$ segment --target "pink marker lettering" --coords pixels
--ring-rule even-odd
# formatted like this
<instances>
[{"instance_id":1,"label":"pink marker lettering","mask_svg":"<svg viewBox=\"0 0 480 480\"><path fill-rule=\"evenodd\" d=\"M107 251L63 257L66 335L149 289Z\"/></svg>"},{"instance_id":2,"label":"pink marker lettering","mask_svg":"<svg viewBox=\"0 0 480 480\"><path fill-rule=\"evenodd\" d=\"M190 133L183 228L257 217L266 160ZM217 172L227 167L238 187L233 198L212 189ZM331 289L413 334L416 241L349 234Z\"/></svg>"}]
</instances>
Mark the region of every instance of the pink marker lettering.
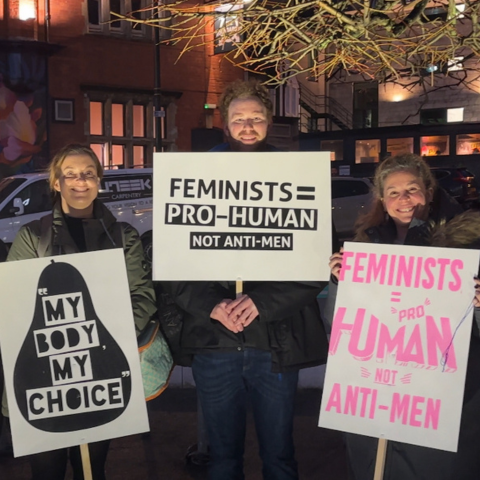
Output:
<instances>
[{"instance_id":1,"label":"pink marker lettering","mask_svg":"<svg viewBox=\"0 0 480 480\"><path fill-rule=\"evenodd\" d=\"M335 409L337 413L341 413L341 395L340 388L341 388L339 383L335 383L332 388L329 399L327 403L326 410L328 413L331 409Z\"/></svg>"},{"instance_id":2,"label":"pink marker lettering","mask_svg":"<svg viewBox=\"0 0 480 480\"><path fill-rule=\"evenodd\" d=\"M356 410L358 399L359 388L358 386L354 387L348 384L347 388L346 399L345 404L344 413L347 414L350 412L352 415L356 415Z\"/></svg>"},{"instance_id":3,"label":"pink marker lettering","mask_svg":"<svg viewBox=\"0 0 480 480\"><path fill-rule=\"evenodd\" d=\"M436 263L435 259L431 257L427 257L429 258L425 259L424 266L424 270L426 274L428 279L423 279L422 284L423 288L428 289L429 289L433 288L435 279L433 274L432 273L431 268L435 267Z\"/></svg>"},{"instance_id":4,"label":"pink marker lettering","mask_svg":"<svg viewBox=\"0 0 480 480\"><path fill-rule=\"evenodd\" d=\"M457 371L456 359L454 345L452 341L452 336L449 319L445 317L441 317L441 333L439 330L432 316L426 315L427 346L428 356L428 364L433 367L438 367L439 364L437 354L437 349L440 351L447 367L445 371L452 372Z\"/></svg>"},{"instance_id":5,"label":"pink marker lettering","mask_svg":"<svg viewBox=\"0 0 480 480\"><path fill-rule=\"evenodd\" d=\"M356 315L350 341L348 347L349 352L358 360L364 361L369 360L372 356L374 351L378 328L379 324L379 320L375 316L371 315L368 327L368 333L363 350L359 347L361 335L365 318L366 309L357 309Z\"/></svg>"},{"instance_id":6,"label":"pink marker lettering","mask_svg":"<svg viewBox=\"0 0 480 480\"><path fill-rule=\"evenodd\" d=\"M448 286L450 290L454 292L460 290L461 286L461 279L458 273L458 270L463 270L464 264L463 266L463 261L459 259L456 259L452 261L451 268L451 273L454 278L454 281L449 282Z\"/></svg>"},{"instance_id":7,"label":"pink marker lettering","mask_svg":"<svg viewBox=\"0 0 480 480\"><path fill-rule=\"evenodd\" d=\"M407 344L403 352L399 353L397 356L398 361L403 362L415 362L418 364L423 365L425 361L423 352L422 341L420 331L420 326L418 323L414 328Z\"/></svg>"},{"instance_id":8,"label":"pink marker lettering","mask_svg":"<svg viewBox=\"0 0 480 480\"><path fill-rule=\"evenodd\" d=\"M332 356L336 353L342 332L343 331L351 332L353 328L353 324L344 323L344 319L346 311L346 307L339 307L336 311L332 326L332 331L330 341L329 352Z\"/></svg>"},{"instance_id":9,"label":"pink marker lettering","mask_svg":"<svg viewBox=\"0 0 480 480\"><path fill-rule=\"evenodd\" d=\"M377 352L377 358L380 360L385 360L388 354L393 352L397 348L397 355L402 353L403 349L404 342L405 336L405 326L400 327L392 338L390 335L390 332L388 328L385 324L381 324L380 329Z\"/></svg>"},{"instance_id":10,"label":"pink marker lettering","mask_svg":"<svg viewBox=\"0 0 480 480\"><path fill-rule=\"evenodd\" d=\"M354 256L354 252L349 252L345 251L343 252L342 261L342 268L340 269L339 280L340 281L344 281L346 271L352 269L351 265L348 264L348 260L349 258Z\"/></svg>"},{"instance_id":11,"label":"pink marker lettering","mask_svg":"<svg viewBox=\"0 0 480 480\"><path fill-rule=\"evenodd\" d=\"M396 282L396 286L400 286L404 285L410 287L412 282L414 266L415 257L408 257L408 265L407 262L407 258L403 254L399 258L397 276Z\"/></svg>"},{"instance_id":12,"label":"pink marker lettering","mask_svg":"<svg viewBox=\"0 0 480 480\"><path fill-rule=\"evenodd\" d=\"M378 257L374 252L369 255L369 260L367 266L367 270L366 283L377 282L382 285L385 283L385 279L387 268L388 254L383 254Z\"/></svg>"},{"instance_id":13,"label":"pink marker lettering","mask_svg":"<svg viewBox=\"0 0 480 480\"><path fill-rule=\"evenodd\" d=\"M430 428L430 424L434 431L438 429L439 416L440 414L441 400L439 399L433 400L435 399L427 398L427 404L426 413L424 427L426 428Z\"/></svg>"},{"instance_id":14,"label":"pink marker lettering","mask_svg":"<svg viewBox=\"0 0 480 480\"><path fill-rule=\"evenodd\" d=\"M365 417L368 400L369 395L373 391L369 388L365 387L360 387L360 391L362 395L362 401L360 413L360 417L363 418Z\"/></svg>"},{"instance_id":15,"label":"pink marker lettering","mask_svg":"<svg viewBox=\"0 0 480 480\"><path fill-rule=\"evenodd\" d=\"M422 271L422 267L423 259L422 257L418 257L417 260L416 272L415 279L414 287L417 288L418 288L420 284L420 280Z\"/></svg>"},{"instance_id":16,"label":"pink marker lettering","mask_svg":"<svg viewBox=\"0 0 480 480\"><path fill-rule=\"evenodd\" d=\"M390 266L388 280L388 284L390 287L393 283L393 280L395 271L396 257L396 255L391 255L390 260Z\"/></svg>"},{"instance_id":17,"label":"pink marker lettering","mask_svg":"<svg viewBox=\"0 0 480 480\"><path fill-rule=\"evenodd\" d=\"M376 389L373 389L372 392L372 398L370 407L369 418L372 419L374 418L377 400L377 393L378 393Z\"/></svg>"},{"instance_id":18,"label":"pink marker lettering","mask_svg":"<svg viewBox=\"0 0 480 480\"><path fill-rule=\"evenodd\" d=\"M419 427L422 425L420 420L416 418L423 413L421 409L419 407L418 409L418 404L424 403L425 401L425 397L419 396L414 395L413 397L412 395L412 402L410 414L410 425L413 426Z\"/></svg>"},{"instance_id":19,"label":"pink marker lettering","mask_svg":"<svg viewBox=\"0 0 480 480\"><path fill-rule=\"evenodd\" d=\"M354 268L352 277L352 281L356 283L363 283L365 279L359 276L360 272L364 271L365 267L359 263L368 256L367 255L367 254L363 252L358 252L355 257Z\"/></svg>"},{"instance_id":20,"label":"pink marker lettering","mask_svg":"<svg viewBox=\"0 0 480 480\"><path fill-rule=\"evenodd\" d=\"M450 265L450 259L441 258L437 260L437 261L440 266L440 270L438 274L438 290L442 291L444 286L445 272L446 268L449 263Z\"/></svg>"},{"instance_id":21,"label":"pink marker lettering","mask_svg":"<svg viewBox=\"0 0 480 480\"><path fill-rule=\"evenodd\" d=\"M410 395L406 394L401 399L401 395L397 392L393 394L392 400L392 404L389 422L394 423L398 417L402 416L401 422L404 426L407 424L408 413L408 409L410 400Z\"/></svg>"}]
</instances>

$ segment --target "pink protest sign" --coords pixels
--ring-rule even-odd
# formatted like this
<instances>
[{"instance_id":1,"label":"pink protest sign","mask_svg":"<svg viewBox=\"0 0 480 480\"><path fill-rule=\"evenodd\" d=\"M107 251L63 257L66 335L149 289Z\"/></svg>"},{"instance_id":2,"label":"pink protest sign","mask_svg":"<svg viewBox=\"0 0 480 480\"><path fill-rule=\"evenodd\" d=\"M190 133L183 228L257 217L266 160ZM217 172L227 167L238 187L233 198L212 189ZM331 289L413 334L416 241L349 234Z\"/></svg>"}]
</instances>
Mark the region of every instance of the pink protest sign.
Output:
<instances>
[{"instance_id":1,"label":"pink protest sign","mask_svg":"<svg viewBox=\"0 0 480 480\"><path fill-rule=\"evenodd\" d=\"M345 243L341 276L338 288L319 423L323 427L455 452L457 446L472 319L474 290L473 276L478 272L480 251L427 247L401 246L355 243Z\"/></svg>"}]
</instances>

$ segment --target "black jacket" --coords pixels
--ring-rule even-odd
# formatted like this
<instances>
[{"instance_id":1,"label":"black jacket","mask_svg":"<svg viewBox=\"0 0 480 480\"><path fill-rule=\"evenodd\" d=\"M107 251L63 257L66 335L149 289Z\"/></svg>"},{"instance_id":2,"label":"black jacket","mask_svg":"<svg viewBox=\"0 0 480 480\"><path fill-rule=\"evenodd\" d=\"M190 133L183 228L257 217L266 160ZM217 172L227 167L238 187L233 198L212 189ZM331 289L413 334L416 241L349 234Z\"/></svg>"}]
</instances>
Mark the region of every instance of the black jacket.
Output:
<instances>
[{"instance_id":1,"label":"black jacket","mask_svg":"<svg viewBox=\"0 0 480 480\"><path fill-rule=\"evenodd\" d=\"M187 366L191 364L192 356L196 353L205 353L217 351L238 351L248 346L272 351L272 371L280 372L318 365L325 363L327 352L327 339L320 315L316 298L324 286L324 282L245 282L243 292L251 297L259 312L259 316L242 333L236 334L228 330L219 322L210 318L210 314L215 305L225 298L236 298L233 289L227 282L165 282L165 287L169 289L179 307L184 311L183 326L180 345L181 355L180 364Z\"/></svg>"},{"instance_id":2,"label":"black jacket","mask_svg":"<svg viewBox=\"0 0 480 480\"><path fill-rule=\"evenodd\" d=\"M216 305L226 298L235 299L234 285L227 282L162 282L162 288L173 296L176 303L183 311L184 315L179 350L174 349L174 357L177 364L190 367L194 354L221 351L239 351L246 347L252 347L270 351L272 355L272 371L281 372L324 364L326 360L328 348L327 339L316 298L327 282L244 282L243 293L248 295L256 305L259 315L243 332L236 334L228 330L219 322L210 318L210 313ZM232 151L229 143L222 143L209 151L214 152L223 152ZM265 143L258 151L279 151L276 147ZM333 229L333 243L336 247L338 242Z\"/></svg>"},{"instance_id":3,"label":"black jacket","mask_svg":"<svg viewBox=\"0 0 480 480\"><path fill-rule=\"evenodd\" d=\"M124 251L133 312L138 334L156 312L155 296L150 275L150 270L145 261L142 244L136 230L129 224L123 222L123 243L117 232L117 220L110 211L100 200L94 200L94 218L83 220L87 251L93 251L109 249L123 246ZM10 249L8 256L8 261L23 260L38 257L38 250L41 233L41 220L35 220L22 227L19 231ZM78 248L69 233L59 202L53 207L52 232L51 242L44 256L78 253Z\"/></svg>"},{"instance_id":4,"label":"black jacket","mask_svg":"<svg viewBox=\"0 0 480 480\"><path fill-rule=\"evenodd\" d=\"M472 329L459 438L458 454L394 441L388 441L384 480L478 480L480 476L480 343L476 321ZM462 211L461 207L439 191L436 196L427 223L413 219L404 244L417 245L460 246L467 237L462 231L462 225L470 230L474 222L477 239L480 235L480 215L465 213L457 217ZM349 433L345 434L347 452L351 469L350 480L362 480L373 479L378 442L376 438ZM372 243L392 244L396 235L394 223L390 222L383 225L369 228L366 232ZM326 320L331 323L334 311L334 303L337 289L336 282L330 281L326 311ZM469 240L463 244L463 248L472 248L473 243ZM480 309L475 307L475 316L478 323L480 316ZM448 228L450 221L454 222L456 218L460 220L457 224L451 223L454 228ZM436 232L435 224L446 232ZM435 241L444 236L448 241Z\"/></svg>"}]
</instances>

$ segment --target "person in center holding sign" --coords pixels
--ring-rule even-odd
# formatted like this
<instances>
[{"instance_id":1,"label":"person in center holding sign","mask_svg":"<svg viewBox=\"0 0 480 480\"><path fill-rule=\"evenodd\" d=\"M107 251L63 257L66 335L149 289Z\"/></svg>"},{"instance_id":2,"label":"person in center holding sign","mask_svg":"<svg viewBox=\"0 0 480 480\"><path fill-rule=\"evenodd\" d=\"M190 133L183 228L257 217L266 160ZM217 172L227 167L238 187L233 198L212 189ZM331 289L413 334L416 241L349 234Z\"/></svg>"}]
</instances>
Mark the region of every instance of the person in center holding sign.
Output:
<instances>
[{"instance_id":1,"label":"person in center holding sign","mask_svg":"<svg viewBox=\"0 0 480 480\"><path fill-rule=\"evenodd\" d=\"M370 211L358 220L355 241L373 243L447 247L458 248L480 248L480 214L476 212L463 212L462 208L442 190L438 188L430 168L422 158L412 154L403 154L388 158L378 166L374 179L374 200ZM471 338L458 446L459 452L455 453L388 440L384 480L477 480L480 474L480 340L479 335L480 313L480 281L472 279L472 304L476 307ZM378 439L346 432L345 436L351 476L351 480L372 480L374 476ZM329 263L332 275L326 309L327 320L332 323L337 286L343 263L342 251L332 255Z\"/></svg>"},{"instance_id":2,"label":"person in center holding sign","mask_svg":"<svg viewBox=\"0 0 480 480\"><path fill-rule=\"evenodd\" d=\"M123 246L133 311L137 332L141 331L156 311L155 298L148 266L145 261L141 241L135 229L127 224L119 224L113 215L97 198L103 173L102 167L96 155L89 147L73 144L65 147L56 154L49 166L49 184L54 196L53 214L32 222L21 228L13 243L8 256L8 261L22 260L41 257L109 249ZM64 480L69 455L75 480L80 480L84 478L79 446L31 455L32 480ZM89 451L93 480L105 480L105 465L109 444L107 440L89 444Z\"/></svg>"},{"instance_id":3,"label":"person in center holding sign","mask_svg":"<svg viewBox=\"0 0 480 480\"><path fill-rule=\"evenodd\" d=\"M327 348L327 340L316 298L324 286L323 282L243 282L242 293L236 297L235 282L210 281L206 282L165 282L165 287L170 288L174 300L184 312L183 326L177 363L187 366L191 365L205 421L210 450L209 480L237 480L244 478L243 467L247 404L251 400L265 479L276 480L298 480L297 464L294 454L293 434L294 400L298 379L299 369L325 363ZM227 87L220 104L228 142L212 151L275 151L266 142L267 132L272 116L272 105L266 88L255 82L236 82Z\"/></svg>"},{"instance_id":4,"label":"person in center holding sign","mask_svg":"<svg viewBox=\"0 0 480 480\"><path fill-rule=\"evenodd\" d=\"M227 86L221 98L219 107L224 126L224 132L228 141L217 146L209 151L215 152L236 151L246 152L253 151L277 151L275 147L267 143L267 136L269 127L272 121L272 112L273 108L267 88L254 81L247 82L241 81L236 81Z\"/></svg>"}]
</instances>

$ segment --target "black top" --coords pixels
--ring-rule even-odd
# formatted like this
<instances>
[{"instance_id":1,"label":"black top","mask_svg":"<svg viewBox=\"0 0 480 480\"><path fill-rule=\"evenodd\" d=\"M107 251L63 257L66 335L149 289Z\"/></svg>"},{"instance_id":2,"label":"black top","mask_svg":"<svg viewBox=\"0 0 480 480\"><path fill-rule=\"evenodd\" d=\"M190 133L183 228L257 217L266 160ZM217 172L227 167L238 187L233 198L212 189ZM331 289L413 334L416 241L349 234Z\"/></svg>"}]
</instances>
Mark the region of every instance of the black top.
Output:
<instances>
[{"instance_id":1,"label":"black top","mask_svg":"<svg viewBox=\"0 0 480 480\"><path fill-rule=\"evenodd\" d=\"M83 223L83 218L78 218L72 217L64 214L65 221L70 235L78 248L80 252L86 252L87 250L84 228Z\"/></svg>"}]
</instances>

